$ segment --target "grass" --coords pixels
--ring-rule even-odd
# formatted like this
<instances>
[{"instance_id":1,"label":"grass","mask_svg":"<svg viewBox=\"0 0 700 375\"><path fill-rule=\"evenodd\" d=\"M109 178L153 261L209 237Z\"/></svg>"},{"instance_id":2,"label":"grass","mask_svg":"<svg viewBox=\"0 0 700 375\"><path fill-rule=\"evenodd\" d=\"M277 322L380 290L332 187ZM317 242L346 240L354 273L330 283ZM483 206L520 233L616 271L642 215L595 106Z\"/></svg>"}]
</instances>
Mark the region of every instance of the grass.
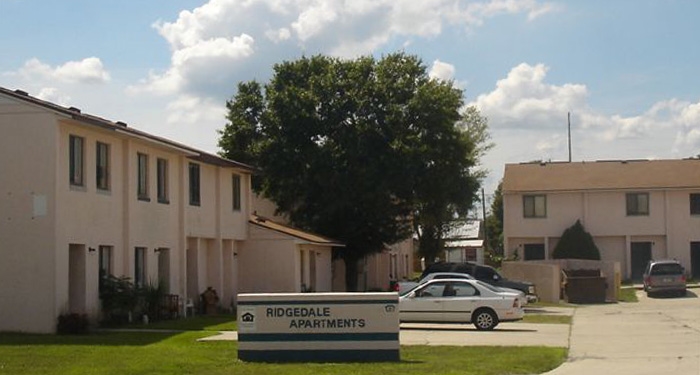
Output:
<instances>
[{"instance_id":1,"label":"grass","mask_svg":"<svg viewBox=\"0 0 700 375\"><path fill-rule=\"evenodd\" d=\"M177 333L144 332L104 332L81 336L65 336L0 333L0 374L95 374L99 375L120 374L228 374L244 375L249 374L359 374L396 373L417 375L424 374L478 374L493 375L542 373L559 366L566 358L567 348L529 347L466 347L406 346L401 348L401 363L344 364L275 364L245 363L237 360L237 343L232 341L197 342L196 339L210 335L211 332L200 331Z\"/></svg>"},{"instance_id":2,"label":"grass","mask_svg":"<svg viewBox=\"0 0 700 375\"><path fill-rule=\"evenodd\" d=\"M221 315L207 316L203 315L172 320L166 320L157 322L153 322L145 325L141 323L135 323L124 327L131 329L156 329L165 330L188 331L237 331L236 315Z\"/></svg>"},{"instance_id":3,"label":"grass","mask_svg":"<svg viewBox=\"0 0 700 375\"><path fill-rule=\"evenodd\" d=\"M560 314L561 315L549 314L526 314L521 322L526 323L549 324L572 324L572 316Z\"/></svg>"},{"instance_id":4,"label":"grass","mask_svg":"<svg viewBox=\"0 0 700 375\"><path fill-rule=\"evenodd\" d=\"M638 302L638 298L636 294L636 289L632 287L623 287L622 289L621 287L618 297L618 301L623 302Z\"/></svg>"}]
</instances>

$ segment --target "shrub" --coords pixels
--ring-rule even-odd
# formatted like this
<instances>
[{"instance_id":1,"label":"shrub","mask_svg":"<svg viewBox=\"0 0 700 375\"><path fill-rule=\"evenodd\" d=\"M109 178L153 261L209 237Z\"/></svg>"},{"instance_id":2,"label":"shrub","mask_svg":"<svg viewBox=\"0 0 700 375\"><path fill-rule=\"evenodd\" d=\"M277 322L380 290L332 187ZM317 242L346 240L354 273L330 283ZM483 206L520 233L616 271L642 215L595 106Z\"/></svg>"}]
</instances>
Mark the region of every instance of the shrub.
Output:
<instances>
[{"instance_id":1,"label":"shrub","mask_svg":"<svg viewBox=\"0 0 700 375\"><path fill-rule=\"evenodd\" d=\"M136 290L128 277L116 277L112 275L102 275L99 288L99 294L102 306L103 318L102 324L108 326L120 325L129 322L129 316L135 308L138 302Z\"/></svg>"},{"instance_id":2,"label":"shrub","mask_svg":"<svg viewBox=\"0 0 700 375\"><path fill-rule=\"evenodd\" d=\"M575 224L565 230L555 248L552 254L552 258L557 259L577 259L600 260L600 254L599 250L595 244L591 235L586 231L578 219Z\"/></svg>"},{"instance_id":3,"label":"shrub","mask_svg":"<svg viewBox=\"0 0 700 375\"><path fill-rule=\"evenodd\" d=\"M89 332L89 320L86 314L70 313L66 313L59 315L58 319L57 328L57 334L85 334Z\"/></svg>"}]
</instances>

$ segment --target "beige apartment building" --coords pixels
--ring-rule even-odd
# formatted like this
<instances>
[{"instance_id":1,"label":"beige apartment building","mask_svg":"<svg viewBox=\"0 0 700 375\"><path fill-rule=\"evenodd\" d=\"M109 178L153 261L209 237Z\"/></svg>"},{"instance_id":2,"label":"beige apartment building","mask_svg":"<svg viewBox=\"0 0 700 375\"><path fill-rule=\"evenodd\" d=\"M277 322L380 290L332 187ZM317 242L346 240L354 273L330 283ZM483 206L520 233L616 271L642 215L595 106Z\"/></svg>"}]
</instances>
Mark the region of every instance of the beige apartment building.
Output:
<instances>
[{"instance_id":1,"label":"beige apartment building","mask_svg":"<svg viewBox=\"0 0 700 375\"><path fill-rule=\"evenodd\" d=\"M241 282L238 268L245 268L250 277L264 278L270 275L271 268L250 252L260 251L256 241L270 239L260 232L272 229L257 225L251 233L252 220L251 167L131 128L127 125L83 113L77 108L67 108L34 98L23 92L0 88L0 299L0 331L54 332L58 315L69 312L86 313L95 322L100 316L98 284L100 271L119 276L127 276L138 286L162 281L170 294L176 295L183 306L197 302L201 293L210 286L218 292L220 308L232 308ZM285 281L272 286L260 284L265 291L300 291L304 283L316 282L316 290L331 290L330 250L318 244L297 241L295 246L276 246L282 266L276 266L275 273ZM256 283L245 279L246 290L256 291ZM268 262L279 261L268 252ZM251 264L241 264L241 259L249 259Z\"/></svg>"},{"instance_id":2,"label":"beige apartment building","mask_svg":"<svg viewBox=\"0 0 700 375\"><path fill-rule=\"evenodd\" d=\"M506 256L526 260L551 259L551 254L564 230L579 220L592 236L601 253L602 260L620 262L624 279L639 279L648 260L667 258L676 259L683 264L689 276L700 278L700 159L685 159L681 160L641 160L619 161L526 163L506 165L503 182L504 228L504 245Z\"/></svg>"}]
</instances>

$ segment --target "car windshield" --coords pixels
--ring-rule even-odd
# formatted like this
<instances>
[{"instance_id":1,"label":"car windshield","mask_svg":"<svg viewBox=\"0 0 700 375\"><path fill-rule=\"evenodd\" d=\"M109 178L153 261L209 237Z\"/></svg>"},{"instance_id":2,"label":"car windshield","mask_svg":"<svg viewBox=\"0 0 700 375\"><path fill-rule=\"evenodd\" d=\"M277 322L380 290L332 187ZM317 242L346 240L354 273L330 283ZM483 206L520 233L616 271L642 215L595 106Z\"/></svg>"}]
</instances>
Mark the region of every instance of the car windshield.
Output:
<instances>
[{"instance_id":1,"label":"car windshield","mask_svg":"<svg viewBox=\"0 0 700 375\"><path fill-rule=\"evenodd\" d=\"M652 267L650 274L653 275L677 275L683 273L683 269L679 264L673 263L667 264L657 264Z\"/></svg>"}]
</instances>

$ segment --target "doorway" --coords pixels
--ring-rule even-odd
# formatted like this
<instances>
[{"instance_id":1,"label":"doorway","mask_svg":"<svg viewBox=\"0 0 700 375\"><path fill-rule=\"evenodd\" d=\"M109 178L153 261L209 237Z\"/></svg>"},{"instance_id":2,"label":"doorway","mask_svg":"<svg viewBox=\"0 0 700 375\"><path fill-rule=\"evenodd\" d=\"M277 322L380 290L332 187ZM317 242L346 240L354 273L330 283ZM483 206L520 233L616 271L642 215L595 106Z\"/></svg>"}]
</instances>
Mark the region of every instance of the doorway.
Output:
<instances>
[{"instance_id":1,"label":"doorway","mask_svg":"<svg viewBox=\"0 0 700 375\"><path fill-rule=\"evenodd\" d=\"M635 281L641 281L643 276L644 269L645 269L647 264L652 258L652 242L631 242L631 279Z\"/></svg>"},{"instance_id":2,"label":"doorway","mask_svg":"<svg viewBox=\"0 0 700 375\"><path fill-rule=\"evenodd\" d=\"M170 294L170 290L169 286L170 282L170 250L167 248L157 248L158 256L158 278L159 284L163 287L166 294Z\"/></svg>"},{"instance_id":3,"label":"doorway","mask_svg":"<svg viewBox=\"0 0 700 375\"><path fill-rule=\"evenodd\" d=\"M85 245L69 244L69 267L68 271L69 309L70 313L85 313L86 309L86 249Z\"/></svg>"},{"instance_id":4,"label":"doorway","mask_svg":"<svg viewBox=\"0 0 700 375\"><path fill-rule=\"evenodd\" d=\"M691 277L696 280L700 280L700 242L691 242L690 254L691 264Z\"/></svg>"}]
</instances>

